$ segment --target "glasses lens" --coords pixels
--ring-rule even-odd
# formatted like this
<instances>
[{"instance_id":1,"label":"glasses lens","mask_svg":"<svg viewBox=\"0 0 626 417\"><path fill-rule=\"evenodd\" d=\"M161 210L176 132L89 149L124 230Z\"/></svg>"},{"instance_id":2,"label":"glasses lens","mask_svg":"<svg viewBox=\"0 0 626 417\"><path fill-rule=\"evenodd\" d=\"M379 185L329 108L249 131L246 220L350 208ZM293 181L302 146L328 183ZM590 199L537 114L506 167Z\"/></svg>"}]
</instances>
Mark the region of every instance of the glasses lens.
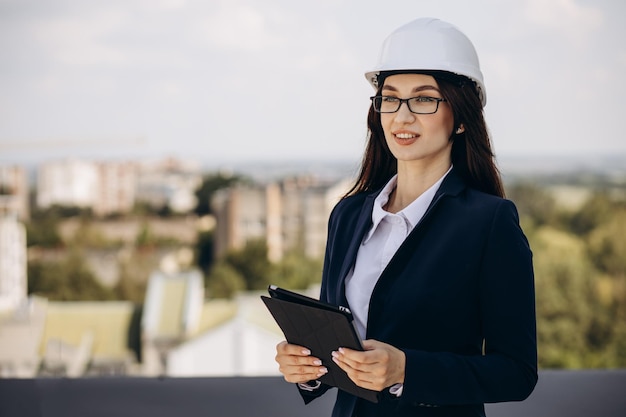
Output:
<instances>
[{"instance_id":1,"label":"glasses lens","mask_svg":"<svg viewBox=\"0 0 626 417\"><path fill-rule=\"evenodd\" d=\"M374 109L379 112L384 113L391 113L395 112L399 109L400 105L400 100L393 97L377 96L373 97L373 101Z\"/></svg>"},{"instance_id":2,"label":"glasses lens","mask_svg":"<svg viewBox=\"0 0 626 417\"><path fill-rule=\"evenodd\" d=\"M416 98L411 98L408 102L409 107L412 112L422 114L427 114L436 113L438 105L438 100L431 97L414 97Z\"/></svg>"}]
</instances>

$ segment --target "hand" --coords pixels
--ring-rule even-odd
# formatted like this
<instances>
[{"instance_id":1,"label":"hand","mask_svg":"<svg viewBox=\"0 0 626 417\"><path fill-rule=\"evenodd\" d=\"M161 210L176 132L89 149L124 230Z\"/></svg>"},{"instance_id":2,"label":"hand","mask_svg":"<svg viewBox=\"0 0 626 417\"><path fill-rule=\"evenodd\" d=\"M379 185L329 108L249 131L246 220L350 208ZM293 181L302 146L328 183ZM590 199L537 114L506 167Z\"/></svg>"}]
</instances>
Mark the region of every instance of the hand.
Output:
<instances>
[{"instance_id":1,"label":"hand","mask_svg":"<svg viewBox=\"0 0 626 417\"><path fill-rule=\"evenodd\" d=\"M363 343L364 351L360 351L344 348L339 348L338 351L332 353L333 360L339 367L345 371L353 382L360 387L376 391L380 391L397 383L404 383L406 359L404 352L388 344L374 340L365 340Z\"/></svg>"},{"instance_id":2,"label":"hand","mask_svg":"<svg viewBox=\"0 0 626 417\"><path fill-rule=\"evenodd\" d=\"M328 372L327 368L323 366L321 360L311 356L310 350L304 347L296 345L283 341L276 346L277 354L275 359L279 366L279 371L283 374L285 381L293 383L305 383L319 378Z\"/></svg>"}]
</instances>

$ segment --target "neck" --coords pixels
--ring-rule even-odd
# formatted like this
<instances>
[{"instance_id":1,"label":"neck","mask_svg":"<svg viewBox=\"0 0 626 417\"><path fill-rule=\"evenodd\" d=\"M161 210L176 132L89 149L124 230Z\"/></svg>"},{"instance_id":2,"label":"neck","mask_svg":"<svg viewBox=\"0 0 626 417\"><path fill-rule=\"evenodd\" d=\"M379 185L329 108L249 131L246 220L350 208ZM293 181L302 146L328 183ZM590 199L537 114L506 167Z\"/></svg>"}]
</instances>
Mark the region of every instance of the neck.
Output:
<instances>
[{"instance_id":1,"label":"neck","mask_svg":"<svg viewBox=\"0 0 626 417\"><path fill-rule=\"evenodd\" d=\"M428 167L424 167L402 163L398 163L398 175L396 188L391 195L387 206L387 210L394 213L399 211L406 207L414 201L437 182L448 170L452 163L448 160Z\"/></svg>"}]
</instances>

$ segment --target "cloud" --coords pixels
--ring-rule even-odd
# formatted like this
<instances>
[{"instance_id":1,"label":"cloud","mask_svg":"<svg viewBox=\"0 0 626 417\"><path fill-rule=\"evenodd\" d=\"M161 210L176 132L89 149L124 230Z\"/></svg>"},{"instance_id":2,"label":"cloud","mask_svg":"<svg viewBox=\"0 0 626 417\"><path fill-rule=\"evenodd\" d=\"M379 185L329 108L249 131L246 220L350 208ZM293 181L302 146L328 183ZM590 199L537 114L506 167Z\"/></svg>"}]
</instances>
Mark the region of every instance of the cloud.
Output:
<instances>
[{"instance_id":1,"label":"cloud","mask_svg":"<svg viewBox=\"0 0 626 417\"><path fill-rule=\"evenodd\" d=\"M106 44L103 40L109 34L116 31L128 18L128 14L121 10L107 9L85 15L63 16L56 16L32 22L31 28L33 39L36 44L42 47L49 59L63 65L74 67L91 67L104 65L117 66L126 62L127 58L121 49Z\"/></svg>"},{"instance_id":2,"label":"cloud","mask_svg":"<svg viewBox=\"0 0 626 417\"><path fill-rule=\"evenodd\" d=\"M601 27L605 19L603 12L598 8L591 6L585 6L578 4L576 0L529 0L526 4L524 16L532 23L551 30L560 35L576 43L583 43L587 36Z\"/></svg>"},{"instance_id":3,"label":"cloud","mask_svg":"<svg viewBox=\"0 0 626 417\"><path fill-rule=\"evenodd\" d=\"M262 9L258 7L258 3L254 6L247 4L230 1L220 3L217 11L211 14L202 22L204 34L210 45L223 49L232 50L252 50L257 51L276 48L285 45L286 39L280 33L280 29L285 23L285 16L281 13L270 9L264 4Z\"/></svg>"}]
</instances>

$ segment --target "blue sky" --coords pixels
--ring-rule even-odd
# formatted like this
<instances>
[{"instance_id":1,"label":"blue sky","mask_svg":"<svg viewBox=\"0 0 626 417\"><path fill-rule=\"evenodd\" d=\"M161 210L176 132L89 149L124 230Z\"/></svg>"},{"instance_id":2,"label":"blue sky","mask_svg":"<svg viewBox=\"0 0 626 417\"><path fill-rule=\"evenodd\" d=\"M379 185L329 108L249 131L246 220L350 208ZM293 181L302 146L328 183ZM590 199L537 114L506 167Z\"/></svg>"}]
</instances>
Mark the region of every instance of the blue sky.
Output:
<instances>
[{"instance_id":1,"label":"blue sky","mask_svg":"<svg viewBox=\"0 0 626 417\"><path fill-rule=\"evenodd\" d=\"M626 94L626 25L626 2L619 0L522 0L511 2L492 0L386 0L324 0L308 1L276 0L0 0L0 163L72 156L103 158L170 155L217 161L325 159L330 160L359 160L365 138L365 116L372 90L362 74L375 63L383 39L395 28L417 17L438 17L459 26L473 41L480 57L488 95L486 114L498 155L549 155L626 154L622 116Z\"/></svg>"}]
</instances>

